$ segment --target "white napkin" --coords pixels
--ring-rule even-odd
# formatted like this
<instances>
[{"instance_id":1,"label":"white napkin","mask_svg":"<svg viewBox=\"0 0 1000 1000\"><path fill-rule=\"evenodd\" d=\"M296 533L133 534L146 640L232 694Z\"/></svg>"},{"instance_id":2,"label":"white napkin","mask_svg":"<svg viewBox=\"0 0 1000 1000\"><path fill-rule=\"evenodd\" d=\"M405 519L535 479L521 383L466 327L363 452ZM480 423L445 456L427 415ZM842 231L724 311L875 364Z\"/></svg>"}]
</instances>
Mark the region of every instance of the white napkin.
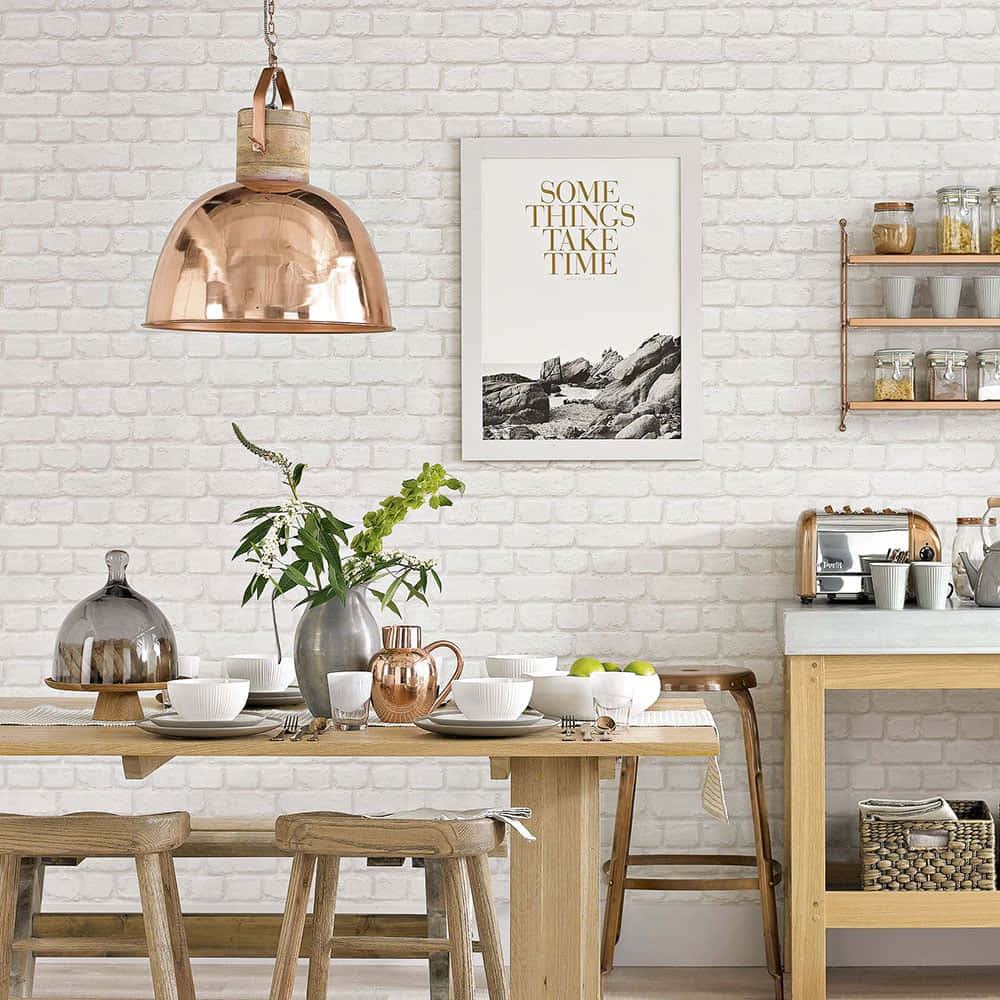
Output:
<instances>
[{"instance_id":1,"label":"white napkin","mask_svg":"<svg viewBox=\"0 0 1000 1000\"><path fill-rule=\"evenodd\" d=\"M927 821L956 821L957 817L953 809L942 796L918 800L874 799L863 800L858 803L861 820L904 820Z\"/></svg>"},{"instance_id":2,"label":"white napkin","mask_svg":"<svg viewBox=\"0 0 1000 1000\"><path fill-rule=\"evenodd\" d=\"M487 818L499 821L511 828L527 841L536 841L534 837L519 820L531 818L531 809L526 807L508 807L449 811L440 811L429 808L423 808L398 812L379 814L365 814L363 818L376 819L444 820L448 821L471 820Z\"/></svg>"}]
</instances>

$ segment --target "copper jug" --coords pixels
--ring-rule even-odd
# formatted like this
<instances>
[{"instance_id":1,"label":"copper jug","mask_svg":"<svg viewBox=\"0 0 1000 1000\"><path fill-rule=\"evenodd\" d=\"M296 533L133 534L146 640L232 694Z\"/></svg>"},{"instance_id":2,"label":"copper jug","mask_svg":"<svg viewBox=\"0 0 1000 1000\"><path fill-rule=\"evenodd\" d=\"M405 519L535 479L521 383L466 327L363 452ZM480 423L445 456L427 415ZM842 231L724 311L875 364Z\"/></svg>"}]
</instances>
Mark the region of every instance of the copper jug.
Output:
<instances>
[{"instance_id":1,"label":"copper jug","mask_svg":"<svg viewBox=\"0 0 1000 1000\"><path fill-rule=\"evenodd\" d=\"M392 625L382 627L383 649L374 655L368 664L373 674L372 704L380 720L392 723L409 723L428 714L445 702L451 690L452 682L461 675L464 664L462 655L457 646L446 640L439 640L422 649L422 629L417 625ZM457 666L452 676L438 695L438 670L430 651L439 647L447 647L453 651L457 660Z\"/></svg>"}]
</instances>

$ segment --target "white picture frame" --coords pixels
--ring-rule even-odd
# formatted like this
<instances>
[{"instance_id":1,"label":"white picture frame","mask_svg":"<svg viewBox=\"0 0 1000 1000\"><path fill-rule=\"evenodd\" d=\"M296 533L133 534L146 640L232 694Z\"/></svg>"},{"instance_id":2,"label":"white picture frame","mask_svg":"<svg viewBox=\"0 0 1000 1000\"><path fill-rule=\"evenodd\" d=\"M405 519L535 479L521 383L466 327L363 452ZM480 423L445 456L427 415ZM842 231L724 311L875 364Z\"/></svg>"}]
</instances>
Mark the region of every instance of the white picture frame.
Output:
<instances>
[{"instance_id":1,"label":"white picture frame","mask_svg":"<svg viewBox=\"0 0 1000 1000\"><path fill-rule=\"evenodd\" d=\"M465 138L461 144L462 324L462 460L695 460L702 455L701 316L701 143L697 138ZM652 357L654 366L640 369Z\"/></svg>"}]
</instances>

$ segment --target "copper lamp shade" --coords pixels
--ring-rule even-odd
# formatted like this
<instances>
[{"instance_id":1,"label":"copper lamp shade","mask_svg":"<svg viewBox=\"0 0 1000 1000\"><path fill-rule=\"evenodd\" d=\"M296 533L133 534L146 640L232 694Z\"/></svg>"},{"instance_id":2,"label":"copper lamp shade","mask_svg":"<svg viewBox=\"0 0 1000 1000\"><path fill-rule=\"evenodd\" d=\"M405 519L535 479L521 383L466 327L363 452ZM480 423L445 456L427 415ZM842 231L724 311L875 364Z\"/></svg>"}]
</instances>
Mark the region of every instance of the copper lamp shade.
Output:
<instances>
[{"instance_id":1,"label":"copper lamp shade","mask_svg":"<svg viewBox=\"0 0 1000 1000\"><path fill-rule=\"evenodd\" d=\"M199 198L184 212L170 232L156 268L148 301L145 327L189 331L273 333L374 333L394 330L382 268L364 225L342 201L325 191L307 184L287 191L258 191L235 182L218 188Z\"/></svg>"},{"instance_id":2,"label":"copper lamp shade","mask_svg":"<svg viewBox=\"0 0 1000 1000\"><path fill-rule=\"evenodd\" d=\"M367 231L358 217L339 198L309 184L310 116L294 109L291 91L272 51L272 63L261 72L251 107L238 112L236 182L208 192L188 207L172 228L159 258L148 299L145 327L185 331L275 333L373 333L393 330L384 274ZM282 100L282 108L264 106L267 87L272 83Z\"/></svg>"}]
</instances>

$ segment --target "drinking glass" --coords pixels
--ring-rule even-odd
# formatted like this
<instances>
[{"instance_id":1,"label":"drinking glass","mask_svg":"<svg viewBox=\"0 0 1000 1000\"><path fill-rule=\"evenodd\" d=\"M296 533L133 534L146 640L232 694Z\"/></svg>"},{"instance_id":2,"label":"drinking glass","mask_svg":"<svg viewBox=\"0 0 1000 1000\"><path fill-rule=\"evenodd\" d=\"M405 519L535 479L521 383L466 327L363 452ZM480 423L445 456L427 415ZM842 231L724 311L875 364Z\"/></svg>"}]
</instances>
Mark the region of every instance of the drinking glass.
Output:
<instances>
[{"instance_id":1,"label":"drinking glass","mask_svg":"<svg viewBox=\"0 0 1000 1000\"><path fill-rule=\"evenodd\" d=\"M599 719L603 716L609 716L615 723L615 732L626 730L629 725L633 699L631 695L605 694L594 698L594 705L595 719Z\"/></svg>"},{"instance_id":2,"label":"drinking glass","mask_svg":"<svg viewBox=\"0 0 1000 1000\"><path fill-rule=\"evenodd\" d=\"M360 730L367 728L370 709L373 675L368 671L328 672L327 677L331 707L331 726L339 731Z\"/></svg>"}]
</instances>

